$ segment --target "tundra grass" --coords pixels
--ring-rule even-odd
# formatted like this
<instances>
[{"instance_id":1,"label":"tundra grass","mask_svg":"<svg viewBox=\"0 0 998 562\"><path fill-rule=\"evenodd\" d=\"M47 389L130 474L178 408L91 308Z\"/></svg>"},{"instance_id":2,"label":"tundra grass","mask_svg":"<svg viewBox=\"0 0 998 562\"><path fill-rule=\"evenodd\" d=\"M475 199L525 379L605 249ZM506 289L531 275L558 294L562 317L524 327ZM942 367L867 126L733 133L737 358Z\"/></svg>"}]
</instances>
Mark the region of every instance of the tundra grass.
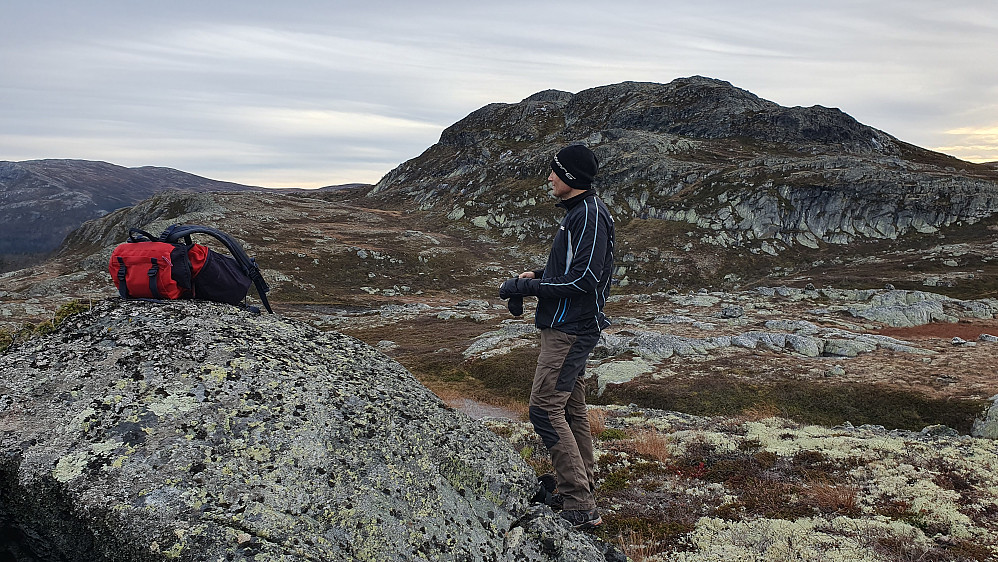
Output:
<instances>
[{"instance_id":1,"label":"tundra grass","mask_svg":"<svg viewBox=\"0 0 998 562\"><path fill-rule=\"evenodd\" d=\"M957 399L935 399L916 393L869 384L826 384L802 381L787 381L769 384L753 384L725 378L692 381L674 380L660 382L638 381L627 384L609 386L602 397L591 397L589 401L605 404L637 404L642 407L681 412L704 416L737 416L764 406L779 416L803 423L832 426L849 422L857 426L867 424L883 426L888 429L920 430L926 426L939 424L951 427L962 433L968 433L976 416L980 415L988 402L981 400Z\"/></svg>"}]
</instances>

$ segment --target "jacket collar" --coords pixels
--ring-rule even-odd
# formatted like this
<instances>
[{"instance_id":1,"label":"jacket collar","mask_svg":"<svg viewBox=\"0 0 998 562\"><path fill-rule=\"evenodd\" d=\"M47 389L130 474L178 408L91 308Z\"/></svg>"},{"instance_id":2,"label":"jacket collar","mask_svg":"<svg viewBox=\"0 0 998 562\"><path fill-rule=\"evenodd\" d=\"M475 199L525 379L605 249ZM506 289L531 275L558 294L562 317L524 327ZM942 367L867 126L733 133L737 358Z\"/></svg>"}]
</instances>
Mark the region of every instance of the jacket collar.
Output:
<instances>
[{"instance_id":1,"label":"jacket collar","mask_svg":"<svg viewBox=\"0 0 998 562\"><path fill-rule=\"evenodd\" d=\"M589 189L571 198L564 200L559 201L556 205L558 207L565 208L566 210L570 210L584 199L594 194L593 189Z\"/></svg>"}]
</instances>

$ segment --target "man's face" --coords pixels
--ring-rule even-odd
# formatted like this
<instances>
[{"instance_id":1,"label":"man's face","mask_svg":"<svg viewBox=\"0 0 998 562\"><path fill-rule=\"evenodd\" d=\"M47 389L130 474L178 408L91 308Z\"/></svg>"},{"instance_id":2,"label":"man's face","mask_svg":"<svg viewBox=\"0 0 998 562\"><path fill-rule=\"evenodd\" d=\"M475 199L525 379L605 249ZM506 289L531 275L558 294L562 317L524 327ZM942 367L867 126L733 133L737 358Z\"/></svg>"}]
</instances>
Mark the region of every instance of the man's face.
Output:
<instances>
[{"instance_id":1,"label":"man's face","mask_svg":"<svg viewBox=\"0 0 998 562\"><path fill-rule=\"evenodd\" d=\"M552 188L552 192L553 196L559 199L563 199L572 192L572 188L565 183L553 170L548 177L548 181Z\"/></svg>"}]
</instances>

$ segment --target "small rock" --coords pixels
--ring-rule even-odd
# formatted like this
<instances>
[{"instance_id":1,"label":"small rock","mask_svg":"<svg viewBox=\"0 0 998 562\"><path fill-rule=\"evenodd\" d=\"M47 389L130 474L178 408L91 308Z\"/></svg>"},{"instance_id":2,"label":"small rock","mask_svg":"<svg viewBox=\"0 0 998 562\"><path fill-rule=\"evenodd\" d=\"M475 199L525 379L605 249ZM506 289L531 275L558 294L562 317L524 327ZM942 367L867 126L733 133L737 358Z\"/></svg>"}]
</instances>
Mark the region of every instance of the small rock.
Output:
<instances>
[{"instance_id":1,"label":"small rock","mask_svg":"<svg viewBox=\"0 0 998 562\"><path fill-rule=\"evenodd\" d=\"M735 305L731 305L722 307L721 312L721 316L724 318L738 318L744 316L744 311L743 307Z\"/></svg>"},{"instance_id":2,"label":"small rock","mask_svg":"<svg viewBox=\"0 0 998 562\"><path fill-rule=\"evenodd\" d=\"M630 361L607 361L587 373L591 376L595 376L598 384L597 395L602 396L608 384L619 384L628 382L642 375L653 371L653 365L640 357Z\"/></svg>"},{"instance_id":3,"label":"small rock","mask_svg":"<svg viewBox=\"0 0 998 562\"><path fill-rule=\"evenodd\" d=\"M826 355L845 357L856 357L862 353L871 352L877 348L876 344L869 341L854 339L830 338L825 338L822 353Z\"/></svg>"},{"instance_id":4,"label":"small rock","mask_svg":"<svg viewBox=\"0 0 998 562\"><path fill-rule=\"evenodd\" d=\"M963 345L968 343L967 341L959 337L954 337L950 342L954 345Z\"/></svg>"},{"instance_id":5,"label":"small rock","mask_svg":"<svg viewBox=\"0 0 998 562\"><path fill-rule=\"evenodd\" d=\"M948 535L937 534L933 537L933 541L940 545L947 546L956 546L958 543L958 541L952 537Z\"/></svg>"},{"instance_id":6,"label":"small rock","mask_svg":"<svg viewBox=\"0 0 998 562\"><path fill-rule=\"evenodd\" d=\"M993 343L998 342L998 337L990 334L980 334L978 341L987 342L991 342Z\"/></svg>"},{"instance_id":7,"label":"small rock","mask_svg":"<svg viewBox=\"0 0 998 562\"><path fill-rule=\"evenodd\" d=\"M927 426L921 430L921 434L928 436L945 437L952 437L960 435L958 431L945 425L937 424L933 425Z\"/></svg>"}]
</instances>

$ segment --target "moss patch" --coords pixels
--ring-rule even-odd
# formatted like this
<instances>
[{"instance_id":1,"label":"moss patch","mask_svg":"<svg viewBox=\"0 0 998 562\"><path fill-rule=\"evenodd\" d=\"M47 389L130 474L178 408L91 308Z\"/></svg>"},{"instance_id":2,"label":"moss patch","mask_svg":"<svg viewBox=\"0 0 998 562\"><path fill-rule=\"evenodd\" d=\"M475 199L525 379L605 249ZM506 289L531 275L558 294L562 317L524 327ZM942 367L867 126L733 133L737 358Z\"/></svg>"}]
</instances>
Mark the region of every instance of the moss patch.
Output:
<instances>
[{"instance_id":1,"label":"moss patch","mask_svg":"<svg viewBox=\"0 0 998 562\"><path fill-rule=\"evenodd\" d=\"M969 432L974 419L984 409L986 402L981 400L933 399L920 394L868 384L819 384L797 381L788 381L769 384L754 384L732 379L712 378L692 381L674 380L659 382L644 379L625 384L609 386L599 401L606 404L638 404L645 407L709 416L718 415L735 416L764 404L774 409L780 416L804 423L832 426L848 421L854 425L873 424L892 429L920 430L928 425L943 424L964 433Z\"/></svg>"},{"instance_id":2,"label":"moss patch","mask_svg":"<svg viewBox=\"0 0 998 562\"><path fill-rule=\"evenodd\" d=\"M92 304L77 300L64 304L57 309L51 319L42 321L35 324L27 324L16 330L0 330L0 353L6 352L16 343L26 341L36 337L51 333L72 316L90 310Z\"/></svg>"}]
</instances>

